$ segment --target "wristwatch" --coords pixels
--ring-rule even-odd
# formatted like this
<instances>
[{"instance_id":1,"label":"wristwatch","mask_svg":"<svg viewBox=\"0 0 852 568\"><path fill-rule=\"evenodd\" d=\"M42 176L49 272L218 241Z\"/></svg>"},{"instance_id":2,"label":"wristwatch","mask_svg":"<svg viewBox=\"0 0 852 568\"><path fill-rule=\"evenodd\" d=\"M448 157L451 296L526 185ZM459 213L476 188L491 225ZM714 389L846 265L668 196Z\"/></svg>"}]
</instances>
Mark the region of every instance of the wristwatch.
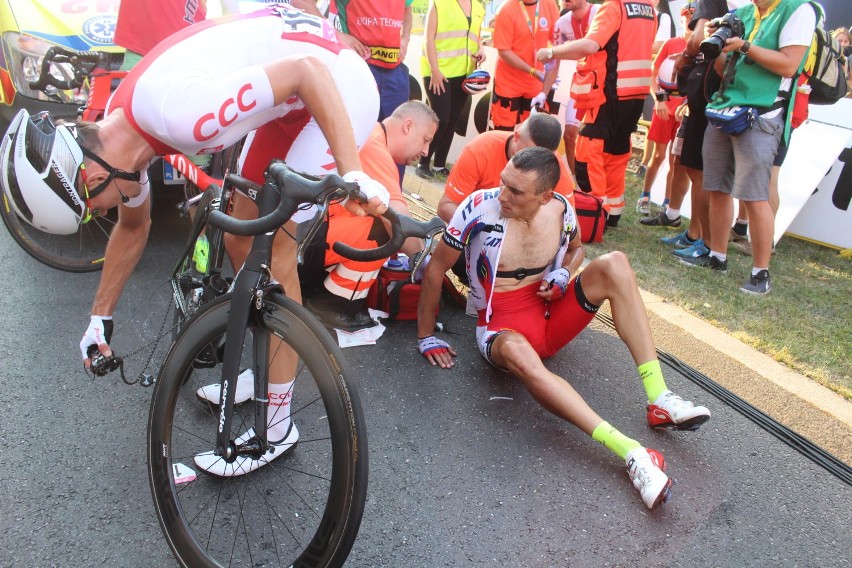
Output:
<instances>
[{"instance_id":1,"label":"wristwatch","mask_svg":"<svg viewBox=\"0 0 852 568\"><path fill-rule=\"evenodd\" d=\"M655 97L657 102L663 102L668 100L668 94L665 90L661 90L656 92Z\"/></svg>"},{"instance_id":2,"label":"wristwatch","mask_svg":"<svg viewBox=\"0 0 852 568\"><path fill-rule=\"evenodd\" d=\"M551 48L547 48L546 51L547 58L548 60L552 60L553 58L553 49Z\"/></svg>"},{"instance_id":3,"label":"wristwatch","mask_svg":"<svg viewBox=\"0 0 852 568\"><path fill-rule=\"evenodd\" d=\"M750 42L748 41L744 41L743 45L737 50L742 54L746 56L751 46Z\"/></svg>"}]
</instances>

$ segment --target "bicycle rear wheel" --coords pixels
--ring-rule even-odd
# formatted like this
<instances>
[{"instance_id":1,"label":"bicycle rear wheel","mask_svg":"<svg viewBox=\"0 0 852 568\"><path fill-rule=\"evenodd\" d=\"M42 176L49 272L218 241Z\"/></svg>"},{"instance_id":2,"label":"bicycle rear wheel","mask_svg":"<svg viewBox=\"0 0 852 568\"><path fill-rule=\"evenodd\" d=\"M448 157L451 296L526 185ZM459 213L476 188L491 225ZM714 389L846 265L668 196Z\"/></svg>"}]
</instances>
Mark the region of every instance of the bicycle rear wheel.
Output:
<instances>
[{"instance_id":1,"label":"bicycle rear wheel","mask_svg":"<svg viewBox=\"0 0 852 568\"><path fill-rule=\"evenodd\" d=\"M63 271L77 273L94 272L102 269L106 245L113 227L117 220L117 213L115 209L108 211L104 216L96 218L80 226L75 234L67 235L55 235L43 232L18 217L5 192L0 191L3 198L0 208L0 216L12 237L25 252L49 267Z\"/></svg>"},{"instance_id":2,"label":"bicycle rear wheel","mask_svg":"<svg viewBox=\"0 0 852 568\"><path fill-rule=\"evenodd\" d=\"M185 566L342 566L354 542L362 516L367 486L367 450L364 420L357 394L347 383L348 370L337 345L312 315L293 301L279 294L267 295L259 322L252 323L246 336L241 368L251 368L252 340L272 332L297 353L299 359L291 404L291 417L301 433L293 450L243 477L222 478L206 475L193 463L194 455L214 449L219 409L196 399L197 388L221 381L221 364L216 353L225 336L232 295L228 294L202 307L185 325L184 331L171 349L162 368L153 394L148 427L149 480L160 524L176 559ZM234 407L232 440L254 425L255 401L249 401ZM212 352L215 365L207 365Z\"/></svg>"}]
</instances>

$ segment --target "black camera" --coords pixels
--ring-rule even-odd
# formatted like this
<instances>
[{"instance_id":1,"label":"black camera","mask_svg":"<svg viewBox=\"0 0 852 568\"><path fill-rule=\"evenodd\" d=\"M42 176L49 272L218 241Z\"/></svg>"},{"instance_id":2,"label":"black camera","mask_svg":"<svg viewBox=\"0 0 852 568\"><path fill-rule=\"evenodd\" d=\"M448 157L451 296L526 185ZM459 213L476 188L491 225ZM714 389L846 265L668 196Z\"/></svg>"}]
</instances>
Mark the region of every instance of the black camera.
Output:
<instances>
[{"instance_id":1,"label":"black camera","mask_svg":"<svg viewBox=\"0 0 852 568\"><path fill-rule=\"evenodd\" d=\"M709 25L718 27L715 32L700 43L700 50L708 59L714 59L718 57L725 45L727 39L734 37L741 37L744 33L744 26L740 18L733 13L731 11L720 18L712 19Z\"/></svg>"}]
</instances>

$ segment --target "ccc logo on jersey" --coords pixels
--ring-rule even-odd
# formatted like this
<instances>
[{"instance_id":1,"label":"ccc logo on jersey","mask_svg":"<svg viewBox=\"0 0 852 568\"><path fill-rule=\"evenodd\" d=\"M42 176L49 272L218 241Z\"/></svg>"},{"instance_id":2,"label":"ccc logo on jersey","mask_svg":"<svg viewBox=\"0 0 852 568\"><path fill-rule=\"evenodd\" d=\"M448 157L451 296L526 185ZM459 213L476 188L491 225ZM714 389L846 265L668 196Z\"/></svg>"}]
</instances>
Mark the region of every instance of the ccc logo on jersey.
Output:
<instances>
[{"instance_id":1,"label":"ccc logo on jersey","mask_svg":"<svg viewBox=\"0 0 852 568\"><path fill-rule=\"evenodd\" d=\"M252 93L253 89L251 83L247 83L239 89L236 97L225 100L220 106L217 112L213 112L202 115L196 122L193 128L193 134L195 139L200 142L212 139L220 133L221 129L227 127L238 119L241 114L250 111L258 104Z\"/></svg>"}]
</instances>

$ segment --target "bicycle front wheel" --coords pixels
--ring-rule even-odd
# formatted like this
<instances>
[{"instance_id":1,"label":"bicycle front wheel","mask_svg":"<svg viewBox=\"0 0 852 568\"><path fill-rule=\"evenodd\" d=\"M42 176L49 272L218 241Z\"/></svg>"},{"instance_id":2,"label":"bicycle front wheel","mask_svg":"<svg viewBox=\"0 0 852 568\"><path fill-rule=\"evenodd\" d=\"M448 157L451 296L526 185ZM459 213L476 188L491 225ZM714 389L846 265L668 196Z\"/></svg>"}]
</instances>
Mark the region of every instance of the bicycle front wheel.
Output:
<instances>
[{"instance_id":1,"label":"bicycle front wheel","mask_svg":"<svg viewBox=\"0 0 852 568\"><path fill-rule=\"evenodd\" d=\"M347 382L349 373L338 347L318 321L301 306L279 294L266 295L261 316L253 319L246 335L240 369L254 368L252 341L271 333L299 356L291 403L291 419L299 430L299 440L292 450L248 474L237 477L215 477L204 473L194 462L195 455L214 449L220 409L199 401L195 392L201 387L221 382L220 346L224 344L232 294L228 294L202 307L187 323L163 364L153 395L148 426L149 481L161 527L176 558L182 566L342 566L354 542L361 521L367 489L367 449L364 420L357 394ZM234 407L231 440L236 438L254 425L255 401L251 400ZM285 348L269 348L267 365Z\"/></svg>"},{"instance_id":2,"label":"bicycle front wheel","mask_svg":"<svg viewBox=\"0 0 852 568\"><path fill-rule=\"evenodd\" d=\"M3 198L0 208L0 216L12 237L22 249L35 259L52 268L68 272L77 273L94 272L102 269L106 245L113 227L117 220L117 213L115 209L106 212L104 216L96 218L80 226L76 232L70 235L57 235L46 233L37 229L18 217L5 192L0 191Z\"/></svg>"}]
</instances>

